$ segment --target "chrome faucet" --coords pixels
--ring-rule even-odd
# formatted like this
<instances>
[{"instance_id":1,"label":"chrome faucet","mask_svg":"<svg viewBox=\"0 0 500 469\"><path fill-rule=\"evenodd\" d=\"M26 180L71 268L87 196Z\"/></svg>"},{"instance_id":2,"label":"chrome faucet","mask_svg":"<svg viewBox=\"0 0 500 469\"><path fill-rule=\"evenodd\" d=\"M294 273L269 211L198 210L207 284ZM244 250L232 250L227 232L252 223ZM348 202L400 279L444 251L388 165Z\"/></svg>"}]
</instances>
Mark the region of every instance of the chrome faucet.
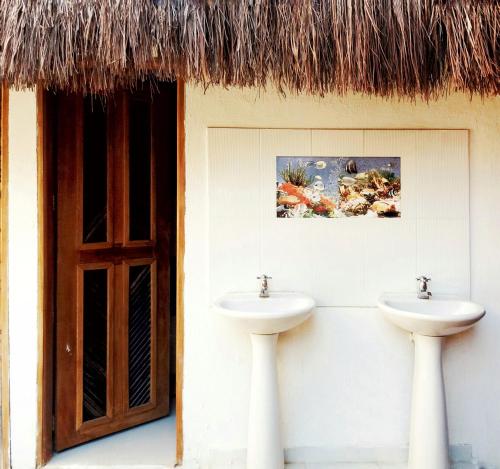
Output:
<instances>
[{"instance_id":1,"label":"chrome faucet","mask_svg":"<svg viewBox=\"0 0 500 469\"><path fill-rule=\"evenodd\" d=\"M265 298L269 297L268 286L268 279L272 279L272 277L265 275L267 274L262 274L261 276L256 278L261 280L261 284L259 297L264 298Z\"/></svg>"},{"instance_id":2,"label":"chrome faucet","mask_svg":"<svg viewBox=\"0 0 500 469\"><path fill-rule=\"evenodd\" d=\"M424 276L421 276L416 279L418 283L417 295L419 299L427 299L427 300L431 298L432 294L428 289L428 284L431 280L431 278L428 278Z\"/></svg>"}]
</instances>

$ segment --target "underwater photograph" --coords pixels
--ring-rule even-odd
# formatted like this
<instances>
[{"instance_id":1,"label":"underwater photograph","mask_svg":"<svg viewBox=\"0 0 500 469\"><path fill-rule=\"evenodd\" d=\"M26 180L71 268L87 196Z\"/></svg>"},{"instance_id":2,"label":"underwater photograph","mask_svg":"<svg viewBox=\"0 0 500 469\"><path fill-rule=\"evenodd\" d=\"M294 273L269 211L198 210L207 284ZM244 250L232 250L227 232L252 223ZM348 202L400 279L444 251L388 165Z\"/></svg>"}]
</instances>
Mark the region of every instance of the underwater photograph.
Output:
<instances>
[{"instance_id":1,"label":"underwater photograph","mask_svg":"<svg viewBox=\"0 0 500 469\"><path fill-rule=\"evenodd\" d=\"M358 216L385 218L392 217L400 217L401 183L401 164L400 157L294 157L278 156L276 166L276 194L277 218L310 218L319 217L334 218Z\"/></svg>"}]
</instances>

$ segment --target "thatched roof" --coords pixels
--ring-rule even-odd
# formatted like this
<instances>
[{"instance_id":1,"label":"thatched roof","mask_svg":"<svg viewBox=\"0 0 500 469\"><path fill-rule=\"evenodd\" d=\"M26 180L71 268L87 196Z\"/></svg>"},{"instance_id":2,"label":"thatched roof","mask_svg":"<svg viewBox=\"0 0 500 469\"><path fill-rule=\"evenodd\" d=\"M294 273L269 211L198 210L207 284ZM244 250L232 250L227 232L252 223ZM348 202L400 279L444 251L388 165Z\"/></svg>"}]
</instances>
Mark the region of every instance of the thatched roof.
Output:
<instances>
[{"instance_id":1,"label":"thatched roof","mask_svg":"<svg viewBox=\"0 0 500 469\"><path fill-rule=\"evenodd\" d=\"M319 94L351 90L370 94L433 97L454 89L483 95L498 94L500 86L500 2L496 0L121 0L0 0L0 78L17 87L30 86L40 82L49 87L91 91L108 90L118 86L130 86L150 75L163 79L182 79L208 85L264 86L272 81L280 89Z\"/></svg>"}]
</instances>

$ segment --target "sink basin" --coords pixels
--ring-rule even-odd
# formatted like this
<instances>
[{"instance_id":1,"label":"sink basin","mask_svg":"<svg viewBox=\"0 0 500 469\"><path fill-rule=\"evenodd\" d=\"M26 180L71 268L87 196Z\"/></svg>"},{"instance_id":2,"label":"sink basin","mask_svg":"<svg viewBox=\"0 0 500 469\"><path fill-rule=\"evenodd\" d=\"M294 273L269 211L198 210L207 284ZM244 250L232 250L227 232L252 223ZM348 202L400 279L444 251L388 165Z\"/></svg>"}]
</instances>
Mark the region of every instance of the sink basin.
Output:
<instances>
[{"instance_id":1,"label":"sink basin","mask_svg":"<svg viewBox=\"0 0 500 469\"><path fill-rule=\"evenodd\" d=\"M383 312L387 319L403 329L416 334L428 336L447 336L461 332L471 327L484 316L485 312L483 307L473 302L461 300L448 296L434 296L428 300L417 298L415 293L411 294L385 294L379 299L378 306Z\"/></svg>"},{"instance_id":2,"label":"sink basin","mask_svg":"<svg viewBox=\"0 0 500 469\"><path fill-rule=\"evenodd\" d=\"M241 327L251 334L276 334L295 327L307 319L312 313L315 303L312 298L304 294L293 292L270 292L268 298L261 298L256 292L227 294L215 301L214 306L217 312L233 320Z\"/></svg>"}]
</instances>

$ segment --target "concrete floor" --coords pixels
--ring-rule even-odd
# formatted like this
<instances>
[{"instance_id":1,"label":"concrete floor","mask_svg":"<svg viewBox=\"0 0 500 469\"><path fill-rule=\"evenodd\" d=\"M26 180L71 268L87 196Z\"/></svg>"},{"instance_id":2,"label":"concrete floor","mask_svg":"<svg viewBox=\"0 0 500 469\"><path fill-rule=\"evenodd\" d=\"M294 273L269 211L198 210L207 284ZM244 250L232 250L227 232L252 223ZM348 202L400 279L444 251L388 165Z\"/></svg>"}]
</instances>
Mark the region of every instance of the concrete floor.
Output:
<instances>
[{"instance_id":1,"label":"concrete floor","mask_svg":"<svg viewBox=\"0 0 500 469\"><path fill-rule=\"evenodd\" d=\"M128 467L154 469L172 469L175 464L176 437L175 414L153 422L81 445L56 454L45 467L49 469L75 469L112 468L116 469Z\"/></svg>"}]
</instances>

